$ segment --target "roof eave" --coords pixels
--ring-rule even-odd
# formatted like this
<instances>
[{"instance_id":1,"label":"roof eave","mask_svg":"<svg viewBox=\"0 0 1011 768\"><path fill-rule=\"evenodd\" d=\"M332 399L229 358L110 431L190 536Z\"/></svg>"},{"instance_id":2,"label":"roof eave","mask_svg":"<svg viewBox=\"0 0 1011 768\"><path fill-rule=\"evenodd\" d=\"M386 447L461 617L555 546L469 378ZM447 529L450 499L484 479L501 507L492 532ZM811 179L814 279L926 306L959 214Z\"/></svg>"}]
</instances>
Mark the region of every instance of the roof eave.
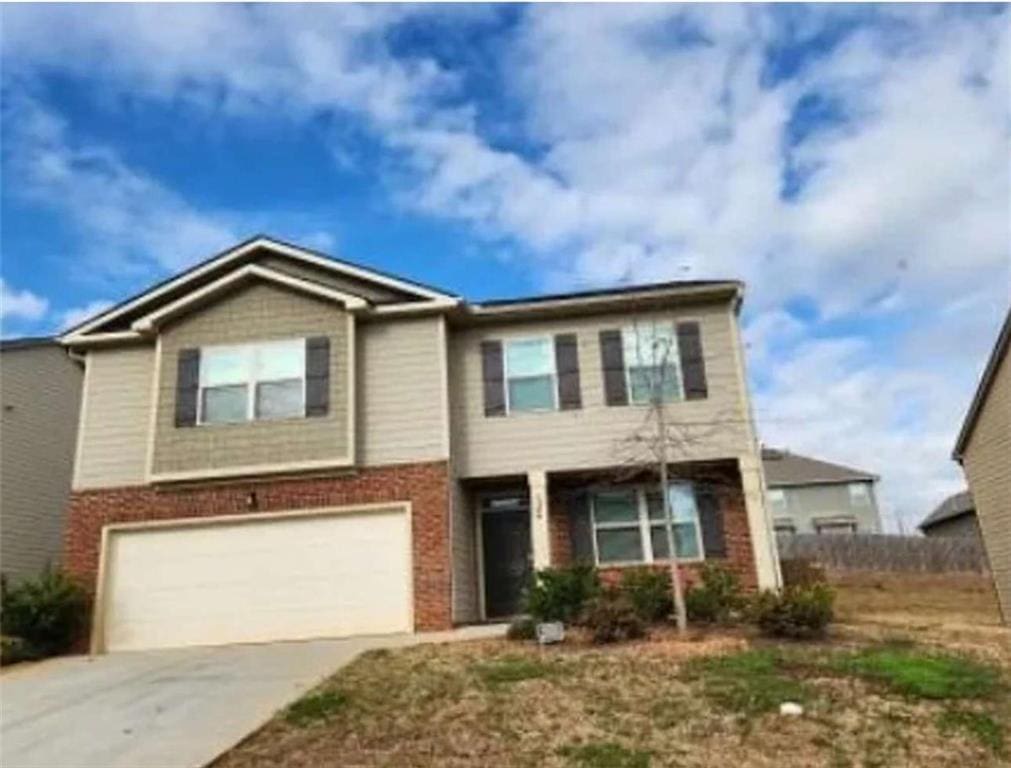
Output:
<instances>
[{"instance_id":1,"label":"roof eave","mask_svg":"<svg viewBox=\"0 0 1011 768\"><path fill-rule=\"evenodd\" d=\"M1011 337L1011 308L1009 308L997 340L982 374L964 421L960 430L951 458L960 464L968 442L970 438L980 411L995 377L1000 363L1006 353Z\"/></svg>"}]
</instances>

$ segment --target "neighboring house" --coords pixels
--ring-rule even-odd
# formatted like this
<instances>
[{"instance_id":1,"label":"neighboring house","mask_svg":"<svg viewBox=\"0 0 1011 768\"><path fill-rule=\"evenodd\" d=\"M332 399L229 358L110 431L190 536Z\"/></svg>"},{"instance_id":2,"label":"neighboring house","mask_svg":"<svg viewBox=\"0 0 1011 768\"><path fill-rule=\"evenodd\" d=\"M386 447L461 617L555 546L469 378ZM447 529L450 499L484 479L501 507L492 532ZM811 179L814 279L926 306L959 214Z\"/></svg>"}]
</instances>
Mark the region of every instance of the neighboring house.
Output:
<instances>
[{"instance_id":1,"label":"neighboring house","mask_svg":"<svg viewBox=\"0 0 1011 768\"><path fill-rule=\"evenodd\" d=\"M974 503L970 492L962 491L948 497L939 505L917 526L926 537L946 537L979 538L979 531Z\"/></svg>"},{"instance_id":2,"label":"neighboring house","mask_svg":"<svg viewBox=\"0 0 1011 768\"><path fill-rule=\"evenodd\" d=\"M47 565L57 565L61 559L65 513L71 485L81 392L82 366L72 360L57 342L48 338L27 338L0 341L0 536L0 571L13 582L39 574Z\"/></svg>"},{"instance_id":3,"label":"neighboring house","mask_svg":"<svg viewBox=\"0 0 1011 768\"><path fill-rule=\"evenodd\" d=\"M977 519L996 587L1005 623L1011 623L1011 368L1008 351L1011 340L1011 311L1009 311L982 376L956 442L953 458L962 465L976 508Z\"/></svg>"},{"instance_id":4,"label":"neighboring house","mask_svg":"<svg viewBox=\"0 0 1011 768\"><path fill-rule=\"evenodd\" d=\"M475 304L433 288L259 236L125 301L66 333L61 342L86 359L79 454L68 512L67 567L97 589L92 639L94 650L203 644L438 629L515 614L531 569L586 560L610 569L664 561L669 532L674 536L689 579L704 560L726 563L751 586L778 587L778 562L763 499L762 469L751 424L738 319L744 289L735 281L684 282ZM668 531L652 471L624 450L648 413L644 380L653 370L637 351L648 338L669 349L674 375L663 387L668 421L694 433L670 468L674 522Z\"/></svg>"},{"instance_id":5,"label":"neighboring house","mask_svg":"<svg viewBox=\"0 0 1011 768\"><path fill-rule=\"evenodd\" d=\"M863 471L780 450L763 448L762 457L767 488L767 500L777 534L815 533L819 534L842 533L880 533L881 526L875 491L876 475Z\"/></svg>"}]
</instances>

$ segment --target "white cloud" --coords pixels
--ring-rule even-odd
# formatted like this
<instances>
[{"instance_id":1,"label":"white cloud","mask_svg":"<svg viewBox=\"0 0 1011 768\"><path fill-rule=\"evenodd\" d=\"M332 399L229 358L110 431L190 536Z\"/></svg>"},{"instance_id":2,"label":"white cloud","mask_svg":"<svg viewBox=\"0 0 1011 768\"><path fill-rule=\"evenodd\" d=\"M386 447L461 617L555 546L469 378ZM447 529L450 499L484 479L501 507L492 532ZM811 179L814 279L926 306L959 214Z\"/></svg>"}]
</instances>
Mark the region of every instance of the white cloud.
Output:
<instances>
[{"instance_id":1,"label":"white cloud","mask_svg":"<svg viewBox=\"0 0 1011 768\"><path fill-rule=\"evenodd\" d=\"M237 235L221 217L198 211L154 179L127 166L112 148L72 138L64 120L27 95L19 92L5 99L3 111L5 130L4 153L8 172L17 179L16 194L62 213L80 234L81 250L89 256L87 270L98 269L121 278L124 273L149 273L152 264L161 269L177 270L236 241Z\"/></svg>"},{"instance_id":2,"label":"white cloud","mask_svg":"<svg viewBox=\"0 0 1011 768\"><path fill-rule=\"evenodd\" d=\"M0 319L16 319L30 321L36 321L44 317L48 309L48 302L45 298L41 297L26 289L19 290L8 285L4 280L0 277Z\"/></svg>"},{"instance_id":3,"label":"white cloud","mask_svg":"<svg viewBox=\"0 0 1011 768\"><path fill-rule=\"evenodd\" d=\"M58 316L58 326L59 330L67 330L80 324L112 306L113 302L106 300L94 300L82 306L67 309L60 312Z\"/></svg>"},{"instance_id":4,"label":"white cloud","mask_svg":"<svg viewBox=\"0 0 1011 768\"><path fill-rule=\"evenodd\" d=\"M1011 32L1005 15L936 7L531 6L503 45L501 93L520 117L510 129L538 151L524 154L504 148L483 133L457 73L426 57L397 58L386 36L405 17L431 10L384 6L301 7L221 6L12 9L5 13L4 58L7 72L29 81L35 71L56 70L99 81L106 92L183 102L245 119L266 113L297 121L320 112L356 118L386 143L397 201L432 215L467 222L479 233L518 245L551 287L720 275L747 280L751 368L758 382L759 419L766 439L881 471L892 502L912 517L925 511L960 479L947 454L1008 298ZM150 178L126 168L112 152L80 145L43 121L28 138L31 179L42 199L70 198L69 214L85 231L128 252L150 251L166 267L232 232L222 218L195 211ZM835 50L825 50L778 83L769 78L768 47L811 42L842 19L855 29ZM789 139L794 111L812 93L832 105L842 121L821 125L796 146ZM809 175L794 197L783 199L784 174L793 167ZM800 320L788 307L800 295L813 301L813 316Z\"/></svg>"}]
</instances>

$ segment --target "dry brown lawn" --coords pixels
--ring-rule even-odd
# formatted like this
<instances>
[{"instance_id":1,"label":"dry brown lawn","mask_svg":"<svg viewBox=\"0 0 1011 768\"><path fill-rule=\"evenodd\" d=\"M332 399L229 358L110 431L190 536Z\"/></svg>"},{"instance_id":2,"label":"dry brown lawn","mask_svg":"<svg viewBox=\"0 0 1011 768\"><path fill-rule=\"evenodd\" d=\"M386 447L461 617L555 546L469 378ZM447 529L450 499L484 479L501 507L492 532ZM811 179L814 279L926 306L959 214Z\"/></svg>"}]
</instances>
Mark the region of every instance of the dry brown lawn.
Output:
<instances>
[{"instance_id":1,"label":"dry brown lawn","mask_svg":"<svg viewBox=\"0 0 1011 768\"><path fill-rule=\"evenodd\" d=\"M643 642L607 647L568 644L541 650L530 644L495 640L367 653L216 762L213 768L320 768L324 766L445 766L452 768L495 766L543 766L547 768L656 768L660 766L758 768L976 766L1010 765L1011 735L1011 631L997 627L991 593L980 580L872 576L836 578L840 622L829 642L814 644L770 643L744 630L696 632L687 641L661 630ZM782 700L799 700L806 708L802 718L781 717L777 707Z\"/></svg>"}]
</instances>

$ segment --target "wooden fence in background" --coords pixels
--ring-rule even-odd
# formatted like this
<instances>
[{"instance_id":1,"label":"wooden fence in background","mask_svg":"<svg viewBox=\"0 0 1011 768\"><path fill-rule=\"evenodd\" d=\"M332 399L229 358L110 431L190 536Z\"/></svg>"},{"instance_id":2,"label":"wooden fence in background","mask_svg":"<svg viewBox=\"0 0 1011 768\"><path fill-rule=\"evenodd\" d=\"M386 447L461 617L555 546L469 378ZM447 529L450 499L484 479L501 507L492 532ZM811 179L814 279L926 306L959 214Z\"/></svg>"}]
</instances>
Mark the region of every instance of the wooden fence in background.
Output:
<instances>
[{"instance_id":1,"label":"wooden fence in background","mask_svg":"<svg viewBox=\"0 0 1011 768\"><path fill-rule=\"evenodd\" d=\"M987 561L981 542L972 537L934 537L864 534L843 535L796 534L778 536L777 540L781 559L803 558L816 562L829 569L893 571L936 573L953 572L987 573Z\"/></svg>"}]
</instances>

